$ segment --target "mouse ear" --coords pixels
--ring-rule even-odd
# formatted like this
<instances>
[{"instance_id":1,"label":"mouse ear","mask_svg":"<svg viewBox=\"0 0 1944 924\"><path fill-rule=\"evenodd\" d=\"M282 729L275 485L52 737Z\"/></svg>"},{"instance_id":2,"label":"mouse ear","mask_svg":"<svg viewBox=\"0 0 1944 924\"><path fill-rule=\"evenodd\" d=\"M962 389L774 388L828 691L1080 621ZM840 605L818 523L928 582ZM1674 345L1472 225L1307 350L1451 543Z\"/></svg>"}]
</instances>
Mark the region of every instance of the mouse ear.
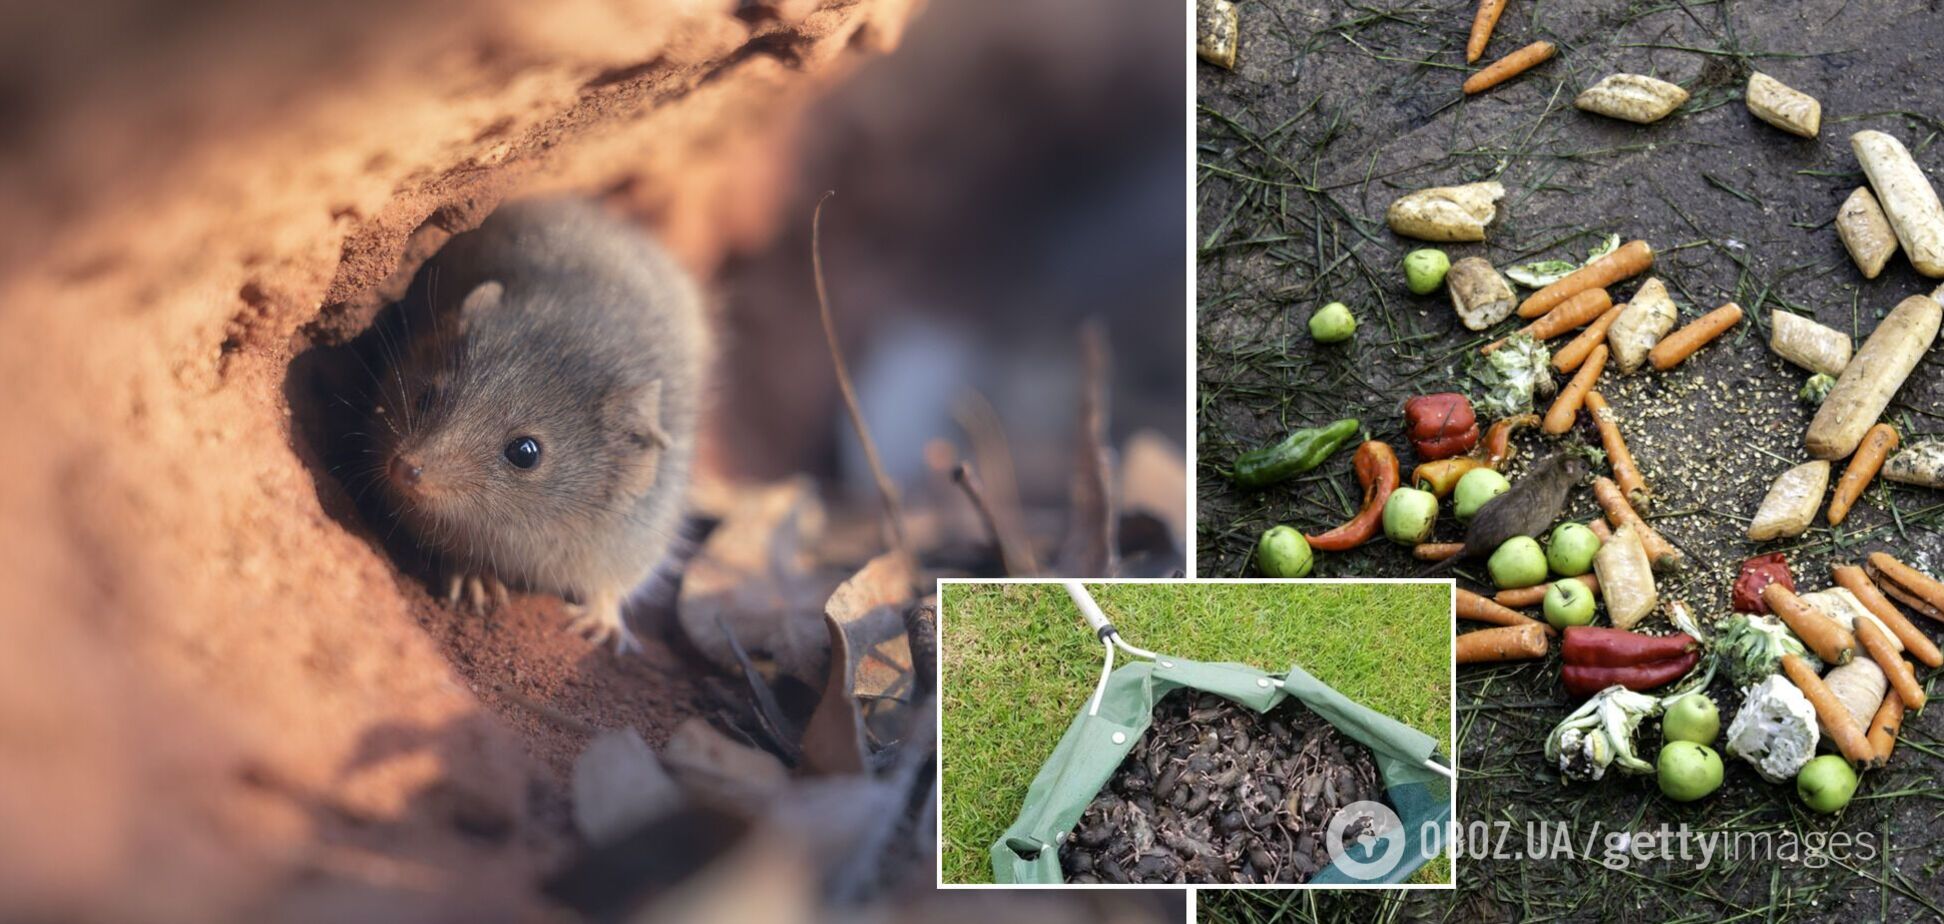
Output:
<instances>
[{"instance_id":1,"label":"mouse ear","mask_svg":"<svg viewBox=\"0 0 1944 924\"><path fill-rule=\"evenodd\" d=\"M481 312L497 305L501 300L504 293L504 286L499 281L487 281L476 286L462 301L456 319L456 332L464 334L471 321Z\"/></svg>"},{"instance_id":2,"label":"mouse ear","mask_svg":"<svg viewBox=\"0 0 1944 924\"><path fill-rule=\"evenodd\" d=\"M644 494L653 486L662 452L671 446L671 439L661 425L662 381L658 379L623 391L616 395L607 410L611 425L627 455L621 465L620 489L629 496L638 497Z\"/></svg>"}]
</instances>

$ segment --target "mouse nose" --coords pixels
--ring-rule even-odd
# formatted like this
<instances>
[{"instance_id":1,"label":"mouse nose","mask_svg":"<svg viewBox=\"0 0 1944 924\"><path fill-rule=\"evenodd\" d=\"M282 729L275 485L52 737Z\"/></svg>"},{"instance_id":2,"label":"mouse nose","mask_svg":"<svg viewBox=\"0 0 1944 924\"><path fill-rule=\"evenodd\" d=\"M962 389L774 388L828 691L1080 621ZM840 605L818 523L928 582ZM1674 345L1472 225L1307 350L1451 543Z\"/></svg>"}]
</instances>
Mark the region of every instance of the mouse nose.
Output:
<instances>
[{"instance_id":1,"label":"mouse nose","mask_svg":"<svg viewBox=\"0 0 1944 924\"><path fill-rule=\"evenodd\" d=\"M388 474L393 484L403 490L416 493L423 476L423 467L413 455L401 454L393 457L388 467Z\"/></svg>"}]
</instances>

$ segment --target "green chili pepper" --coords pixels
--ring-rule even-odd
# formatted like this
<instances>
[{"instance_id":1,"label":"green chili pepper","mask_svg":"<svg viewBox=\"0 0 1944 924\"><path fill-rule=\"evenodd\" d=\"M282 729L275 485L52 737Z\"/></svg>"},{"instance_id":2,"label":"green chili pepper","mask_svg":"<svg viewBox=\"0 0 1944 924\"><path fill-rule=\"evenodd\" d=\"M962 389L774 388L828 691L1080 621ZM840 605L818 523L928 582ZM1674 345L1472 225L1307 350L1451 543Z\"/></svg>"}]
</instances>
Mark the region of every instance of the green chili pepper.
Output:
<instances>
[{"instance_id":1,"label":"green chili pepper","mask_svg":"<svg viewBox=\"0 0 1944 924\"><path fill-rule=\"evenodd\" d=\"M1335 421L1327 426L1296 431L1274 445L1246 453L1237 459L1231 476L1234 483L1243 488L1259 488L1285 480L1315 468L1359 432L1359 420L1346 418Z\"/></svg>"}]
</instances>

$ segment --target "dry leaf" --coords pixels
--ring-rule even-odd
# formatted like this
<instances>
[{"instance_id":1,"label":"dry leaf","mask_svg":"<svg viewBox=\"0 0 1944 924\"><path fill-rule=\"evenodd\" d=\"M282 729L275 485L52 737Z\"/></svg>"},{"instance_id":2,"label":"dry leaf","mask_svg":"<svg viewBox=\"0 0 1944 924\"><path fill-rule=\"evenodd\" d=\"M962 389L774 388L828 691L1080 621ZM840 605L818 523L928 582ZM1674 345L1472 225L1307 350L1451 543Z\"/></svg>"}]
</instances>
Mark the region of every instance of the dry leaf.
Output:
<instances>
[{"instance_id":1,"label":"dry leaf","mask_svg":"<svg viewBox=\"0 0 1944 924\"><path fill-rule=\"evenodd\" d=\"M769 485L744 488L730 499L720 525L711 533L683 576L677 611L684 633L722 671L736 671L739 665L723 629L727 627L750 653L770 659L777 672L817 688L824 672L827 647L826 634L817 614L823 587L804 544L822 533L824 513L807 479L794 479Z\"/></svg>"},{"instance_id":2,"label":"dry leaf","mask_svg":"<svg viewBox=\"0 0 1944 924\"><path fill-rule=\"evenodd\" d=\"M753 814L789 782L788 771L777 757L768 752L732 739L701 718L693 716L681 725L663 748L661 759L668 772L689 798L699 803L724 810Z\"/></svg>"},{"instance_id":3,"label":"dry leaf","mask_svg":"<svg viewBox=\"0 0 1944 924\"><path fill-rule=\"evenodd\" d=\"M915 570L907 554L893 551L876 557L832 594L824 610L831 653L824 691L803 735L804 763L813 772L826 774L863 772L868 751L865 738L866 718L874 729L892 728L909 700L911 685L911 653L902 618L912 599Z\"/></svg>"}]
</instances>

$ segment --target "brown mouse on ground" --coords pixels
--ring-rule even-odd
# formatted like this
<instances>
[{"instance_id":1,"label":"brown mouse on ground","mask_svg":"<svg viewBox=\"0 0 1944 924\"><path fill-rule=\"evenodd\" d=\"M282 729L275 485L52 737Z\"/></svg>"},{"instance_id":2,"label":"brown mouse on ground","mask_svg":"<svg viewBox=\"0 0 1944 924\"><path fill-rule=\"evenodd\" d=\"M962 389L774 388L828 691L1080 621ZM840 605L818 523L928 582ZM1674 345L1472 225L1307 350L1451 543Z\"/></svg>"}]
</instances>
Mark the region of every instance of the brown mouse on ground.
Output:
<instances>
[{"instance_id":1,"label":"brown mouse on ground","mask_svg":"<svg viewBox=\"0 0 1944 924\"><path fill-rule=\"evenodd\" d=\"M406 337L393 370L381 373L384 390L372 422L381 482L403 526L454 571L451 597L470 585L475 606L482 605L485 585L503 598L504 582L568 599L575 631L623 651L639 646L623 621L622 604L655 570L679 528L701 409L710 345L699 289L662 249L639 231L584 202L536 199L502 206L476 230L455 236L427 265L431 322Z\"/></svg>"},{"instance_id":2,"label":"brown mouse on ground","mask_svg":"<svg viewBox=\"0 0 1944 924\"><path fill-rule=\"evenodd\" d=\"M1526 474L1508 490L1482 504L1469 523L1462 551L1421 573L1427 575L1440 572L1463 560L1489 555L1506 541L1517 536L1538 537L1558 519L1569 492L1588 472L1588 462L1577 452L1567 450L1556 452L1534 464Z\"/></svg>"}]
</instances>

